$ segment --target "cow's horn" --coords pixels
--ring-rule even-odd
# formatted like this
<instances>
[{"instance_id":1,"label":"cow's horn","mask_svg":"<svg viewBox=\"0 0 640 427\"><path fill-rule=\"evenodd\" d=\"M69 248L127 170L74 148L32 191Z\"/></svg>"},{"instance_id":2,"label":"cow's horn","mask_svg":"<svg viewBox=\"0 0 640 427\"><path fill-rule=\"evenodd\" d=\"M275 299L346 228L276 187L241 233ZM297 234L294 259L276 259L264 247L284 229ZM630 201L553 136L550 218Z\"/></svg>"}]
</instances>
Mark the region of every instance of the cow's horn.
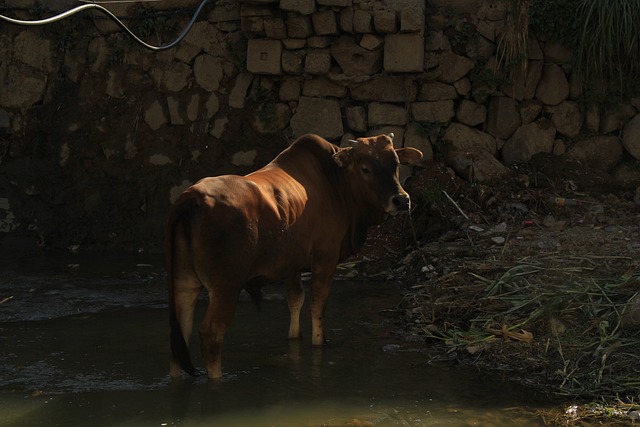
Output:
<instances>
[{"instance_id":1,"label":"cow's horn","mask_svg":"<svg viewBox=\"0 0 640 427\"><path fill-rule=\"evenodd\" d=\"M346 140L353 146L355 146L359 144L359 141L357 140L351 139Z\"/></svg>"},{"instance_id":2,"label":"cow's horn","mask_svg":"<svg viewBox=\"0 0 640 427\"><path fill-rule=\"evenodd\" d=\"M395 133L389 133L387 136L393 141L395 135L393 134Z\"/></svg>"}]
</instances>

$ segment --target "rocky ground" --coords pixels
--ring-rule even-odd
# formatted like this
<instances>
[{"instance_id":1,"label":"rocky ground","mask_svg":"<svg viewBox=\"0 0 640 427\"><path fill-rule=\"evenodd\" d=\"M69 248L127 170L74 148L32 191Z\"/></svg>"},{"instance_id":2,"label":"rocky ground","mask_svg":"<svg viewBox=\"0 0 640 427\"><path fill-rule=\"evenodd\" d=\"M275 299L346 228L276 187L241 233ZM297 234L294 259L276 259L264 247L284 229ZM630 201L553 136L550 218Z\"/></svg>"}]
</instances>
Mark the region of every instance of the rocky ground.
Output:
<instances>
[{"instance_id":1,"label":"rocky ground","mask_svg":"<svg viewBox=\"0 0 640 427\"><path fill-rule=\"evenodd\" d=\"M371 278L388 279L401 283L406 296L397 312L402 338L422 341L444 360L507 372L516 381L528 384L565 400L615 402L615 412L623 414L623 422L638 414L640 363L640 191L639 183L622 182L608 175L553 156L541 156L527 164L511 168L508 177L494 183L471 183L458 177L448 168L435 164L421 171L405 185L416 204L411 217L395 217L373 231L368 243L354 268L346 273ZM599 417L580 409L565 413L564 418Z\"/></svg>"}]
</instances>

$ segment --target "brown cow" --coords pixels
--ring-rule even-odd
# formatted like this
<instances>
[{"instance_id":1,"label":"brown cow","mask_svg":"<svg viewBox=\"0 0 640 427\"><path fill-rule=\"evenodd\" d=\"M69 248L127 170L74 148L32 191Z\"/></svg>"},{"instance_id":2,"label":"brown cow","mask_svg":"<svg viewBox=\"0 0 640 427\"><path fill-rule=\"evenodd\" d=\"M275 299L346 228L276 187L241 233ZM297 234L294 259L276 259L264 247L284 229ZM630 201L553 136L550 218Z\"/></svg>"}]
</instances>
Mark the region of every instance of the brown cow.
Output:
<instances>
[{"instance_id":1,"label":"brown cow","mask_svg":"<svg viewBox=\"0 0 640 427\"><path fill-rule=\"evenodd\" d=\"M323 313L337 264L358 250L364 243L368 226L382 222L385 214L409 210L411 200L399 183L397 165L415 163L423 154L414 148L393 149L391 135L357 139L350 148L339 148L316 135L303 135L263 168L244 177L230 175L204 178L186 190L173 205L165 227L165 237L170 308L171 350L170 376L177 377L184 371L197 376L187 349L193 325L194 308L201 289L206 288L210 300L200 331L201 350L209 378L221 378L221 345L234 313L240 293L243 287L256 297L262 284L282 280L287 284L290 315L289 339L300 339L299 317L304 298L300 271L309 267L312 274L311 289L312 345L324 345Z\"/></svg>"}]
</instances>

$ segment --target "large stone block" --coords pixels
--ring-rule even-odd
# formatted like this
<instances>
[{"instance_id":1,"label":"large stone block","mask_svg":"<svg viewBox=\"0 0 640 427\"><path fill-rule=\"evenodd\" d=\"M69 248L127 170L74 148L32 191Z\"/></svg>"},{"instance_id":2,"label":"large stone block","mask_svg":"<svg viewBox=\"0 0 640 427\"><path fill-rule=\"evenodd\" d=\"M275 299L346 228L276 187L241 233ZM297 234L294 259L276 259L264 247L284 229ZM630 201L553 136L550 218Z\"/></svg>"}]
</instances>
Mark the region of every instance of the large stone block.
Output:
<instances>
[{"instance_id":1,"label":"large stone block","mask_svg":"<svg viewBox=\"0 0 640 427\"><path fill-rule=\"evenodd\" d=\"M421 122L446 123L450 121L455 116L453 100L442 100L444 101L422 102L415 102L411 104L411 110L414 120Z\"/></svg>"},{"instance_id":2,"label":"large stone block","mask_svg":"<svg viewBox=\"0 0 640 427\"><path fill-rule=\"evenodd\" d=\"M297 101L300 97L302 85L300 78L287 78L282 81L279 92L279 99L284 102Z\"/></svg>"},{"instance_id":3,"label":"large stone block","mask_svg":"<svg viewBox=\"0 0 640 427\"><path fill-rule=\"evenodd\" d=\"M280 8L287 11L296 12L303 15L307 15L312 14L315 10L315 0L280 0Z\"/></svg>"},{"instance_id":4,"label":"large stone block","mask_svg":"<svg viewBox=\"0 0 640 427\"><path fill-rule=\"evenodd\" d=\"M304 68L305 72L312 74L323 75L328 74L330 70L331 62L331 57L329 49L309 49L306 55Z\"/></svg>"},{"instance_id":5,"label":"large stone block","mask_svg":"<svg viewBox=\"0 0 640 427\"><path fill-rule=\"evenodd\" d=\"M353 107L348 107L346 110L346 118L348 127L352 130L358 132L365 132L367 129L366 117L366 113L364 107L360 106L355 106Z\"/></svg>"},{"instance_id":6,"label":"large stone block","mask_svg":"<svg viewBox=\"0 0 640 427\"><path fill-rule=\"evenodd\" d=\"M408 120L408 114L405 108L399 105L375 102L369 103L368 112L368 125L372 127L384 125L405 125Z\"/></svg>"},{"instance_id":7,"label":"large stone block","mask_svg":"<svg viewBox=\"0 0 640 427\"><path fill-rule=\"evenodd\" d=\"M624 128L623 132L622 143L625 149L636 159L640 160L640 114L629 121Z\"/></svg>"},{"instance_id":8,"label":"large stone block","mask_svg":"<svg viewBox=\"0 0 640 427\"><path fill-rule=\"evenodd\" d=\"M379 49L374 51L368 50L356 44L353 39L347 37L343 37L331 45L330 52L344 73L349 76L355 76L362 75L367 76L374 75L380 71L382 63L382 50Z\"/></svg>"},{"instance_id":9,"label":"large stone block","mask_svg":"<svg viewBox=\"0 0 640 427\"><path fill-rule=\"evenodd\" d=\"M509 97L500 97L491 97L488 105L487 124L486 131L499 139L506 139L512 136L515 131L519 128L522 122L520 114L518 110L518 103L513 99Z\"/></svg>"},{"instance_id":10,"label":"large stone block","mask_svg":"<svg viewBox=\"0 0 640 427\"><path fill-rule=\"evenodd\" d=\"M548 107L548 110L551 115L551 119L559 133L570 137L574 137L578 135L582 127L584 116L577 102L571 101L565 101L556 106Z\"/></svg>"},{"instance_id":11,"label":"large stone block","mask_svg":"<svg viewBox=\"0 0 640 427\"><path fill-rule=\"evenodd\" d=\"M551 121L545 117L535 122L519 127L510 139L506 141L502 148L502 153L503 161L507 164L511 164L517 162L525 162L531 159L533 155L544 152L548 154L552 152L555 139L556 131L555 127Z\"/></svg>"},{"instance_id":12,"label":"large stone block","mask_svg":"<svg viewBox=\"0 0 640 427\"><path fill-rule=\"evenodd\" d=\"M375 10L373 13L373 19L375 31L379 33L390 34L397 32L397 23L396 12L389 10Z\"/></svg>"},{"instance_id":13,"label":"large stone block","mask_svg":"<svg viewBox=\"0 0 640 427\"><path fill-rule=\"evenodd\" d=\"M400 13L400 32L422 32L425 27L425 20L424 7L422 6L410 5L403 8Z\"/></svg>"},{"instance_id":14,"label":"large stone block","mask_svg":"<svg viewBox=\"0 0 640 427\"><path fill-rule=\"evenodd\" d=\"M565 74L561 67L555 64L549 64L544 66L543 77L536 90L536 98L543 102L546 105L557 105L568 98L570 90L569 84Z\"/></svg>"},{"instance_id":15,"label":"large stone block","mask_svg":"<svg viewBox=\"0 0 640 427\"><path fill-rule=\"evenodd\" d=\"M424 67L424 37L420 34L393 34L385 36L384 53L384 70L387 72L422 72Z\"/></svg>"},{"instance_id":16,"label":"large stone block","mask_svg":"<svg viewBox=\"0 0 640 427\"><path fill-rule=\"evenodd\" d=\"M264 28L265 34L267 38L276 39L285 39L287 36L287 29L284 20L281 18L270 17L264 19Z\"/></svg>"},{"instance_id":17,"label":"large stone block","mask_svg":"<svg viewBox=\"0 0 640 427\"><path fill-rule=\"evenodd\" d=\"M619 138L615 136L608 136L600 135L583 140L578 141L571 146L567 152L567 155L583 164L598 170L609 171L621 161L624 150Z\"/></svg>"},{"instance_id":18,"label":"large stone block","mask_svg":"<svg viewBox=\"0 0 640 427\"><path fill-rule=\"evenodd\" d=\"M282 68L281 64L282 58L282 42L277 40L251 39L248 41L247 54L247 70L252 73L257 74L277 75L282 73Z\"/></svg>"},{"instance_id":19,"label":"large stone block","mask_svg":"<svg viewBox=\"0 0 640 427\"><path fill-rule=\"evenodd\" d=\"M346 7L351 7L352 5L352 0L316 0L319 5L327 6Z\"/></svg>"},{"instance_id":20,"label":"large stone block","mask_svg":"<svg viewBox=\"0 0 640 427\"><path fill-rule=\"evenodd\" d=\"M193 69L195 79L199 86L200 86L207 91L212 92L219 89L221 81L223 77L223 69L221 60L213 57L207 54L202 54L195 59Z\"/></svg>"},{"instance_id":21,"label":"large stone block","mask_svg":"<svg viewBox=\"0 0 640 427\"><path fill-rule=\"evenodd\" d=\"M443 100L458 99L458 93L454 86L438 82L424 82L421 87L418 96L418 101L434 101Z\"/></svg>"},{"instance_id":22,"label":"large stone block","mask_svg":"<svg viewBox=\"0 0 640 427\"><path fill-rule=\"evenodd\" d=\"M353 12L353 31L356 33L369 33L373 32L372 14L368 11L358 9Z\"/></svg>"},{"instance_id":23,"label":"large stone block","mask_svg":"<svg viewBox=\"0 0 640 427\"><path fill-rule=\"evenodd\" d=\"M297 109L290 122L293 135L293 137L298 137L307 133L315 133L327 139L335 139L341 137L343 133L342 117L339 102L334 100L306 97L302 96L300 99Z\"/></svg>"},{"instance_id":24,"label":"large stone block","mask_svg":"<svg viewBox=\"0 0 640 427\"><path fill-rule=\"evenodd\" d=\"M338 32L338 28L335 13L331 10L314 13L311 17L315 34L321 36L336 35Z\"/></svg>"},{"instance_id":25,"label":"large stone block","mask_svg":"<svg viewBox=\"0 0 640 427\"><path fill-rule=\"evenodd\" d=\"M285 73L289 74L298 75L302 74L304 67L305 51L293 51L285 50L282 55L282 69Z\"/></svg>"},{"instance_id":26,"label":"large stone block","mask_svg":"<svg viewBox=\"0 0 640 427\"><path fill-rule=\"evenodd\" d=\"M237 77L234 85L229 95L229 106L233 108L244 108L247 92L253 80L253 75L249 73L240 73Z\"/></svg>"},{"instance_id":27,"label":"large stone block","mask_svg":"<svg viewBox=\"0 0 640 427\"><path fill-rule=\"evenodd\" d=\"M357 85L351 88L351 95L354 100L359 101L399 102L410 102L416 100L417 88L417 84L414 79L395 76L379 76L371 79L363 83Z\"/></svg>"},{"instance_id":28,"label":"large stone block","mask_svg":"<svg viewBox=\"0 0 640 427\"><path fill-rule=\"evenodd\" d=\"M449 145L449 149L460 151L469 151L484 150L495 156L497 149L496 141L494 137L486 133L459 123L451 123L445 131L442 137L442 141Z\"/></svg>"},{"instance_id":29,"label":"large stone block","mask_svg":"<svg viewBox=\"0 0 640 427\"><path fill-rule=\"evenodd\" d=\"M473 102L474 101L463 99L458 108L456 115L458 121L466 125L473 127L485 122L487 114L486 108L484 105Z\"/></svg>"},{"instance_id":30,"label":"large stone block","mask_svg":"<svg viewBox=\"0 0 640 427\"><path fill-rule=\"evenodd\" d=\"M315 97L329 97L344 98L347 94L347 88L340 84L334 82L323 77L311 79L305 79L302 93L304 96Z\"/></svg>"},{"instance_id":31,"label":"large stone block","mask_svg":"<svg viewBox=\"0 0 640 427\"><path fill-rule=\"evenodd\" d=\"M353 33L353 26L354 12L352 8L342 8L339 14L339 23L340 29L344 32L349 33Z\"/></svg>"},{"instance_id":32,"label":"large stone block","mask_svg":"<svg viewBox=\"0 0 640 427\"><path fill-rule=\"evenodd\" d=\"M309 17L307 16L292 13L288 14L285 22L286 24L288 36L289 38L298 39L304 39L312 35L313 31L311 21Z\"/></svg>"},{"instance_id":33,"label":"large stone block","mask_svg":"<svg viewBox=\"0 0 640 427\"><path fill-rule=\"evenodd\" d=\"M453 83L464 77L473 69L475 65L473 61L466 57L458 55L452 51L447 51L442 54L439 59L439 65L438 67L441 74L439 80L445 83Z\"/></svg>"}]
</instances>

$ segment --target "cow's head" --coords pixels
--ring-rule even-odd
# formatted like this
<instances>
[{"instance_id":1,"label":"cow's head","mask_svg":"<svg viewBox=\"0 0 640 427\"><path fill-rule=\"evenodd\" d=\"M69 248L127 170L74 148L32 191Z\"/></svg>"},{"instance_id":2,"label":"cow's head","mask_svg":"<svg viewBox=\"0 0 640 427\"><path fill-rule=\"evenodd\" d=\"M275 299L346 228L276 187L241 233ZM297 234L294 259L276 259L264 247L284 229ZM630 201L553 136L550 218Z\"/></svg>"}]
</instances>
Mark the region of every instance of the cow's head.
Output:
<instances>
[{"instance_id":1,"label":"cow's head","mask_svg":"<svg viewBox=\"0 0 640 427\"><path fill-rule=\"evenodd\" d=\"M423 155L419 150L412 148L403 148L395 149L392 142L393 134L358 139L352 141L352 146L340 149L333 157L337 164L348 171L352 189L356 196L364 198L368 208L376 208L381 209L385 212L392 214L410 209L410 198L401 186L399 180L399 164L413 164L419 161Z\"/></svg>"}]
</instances>

